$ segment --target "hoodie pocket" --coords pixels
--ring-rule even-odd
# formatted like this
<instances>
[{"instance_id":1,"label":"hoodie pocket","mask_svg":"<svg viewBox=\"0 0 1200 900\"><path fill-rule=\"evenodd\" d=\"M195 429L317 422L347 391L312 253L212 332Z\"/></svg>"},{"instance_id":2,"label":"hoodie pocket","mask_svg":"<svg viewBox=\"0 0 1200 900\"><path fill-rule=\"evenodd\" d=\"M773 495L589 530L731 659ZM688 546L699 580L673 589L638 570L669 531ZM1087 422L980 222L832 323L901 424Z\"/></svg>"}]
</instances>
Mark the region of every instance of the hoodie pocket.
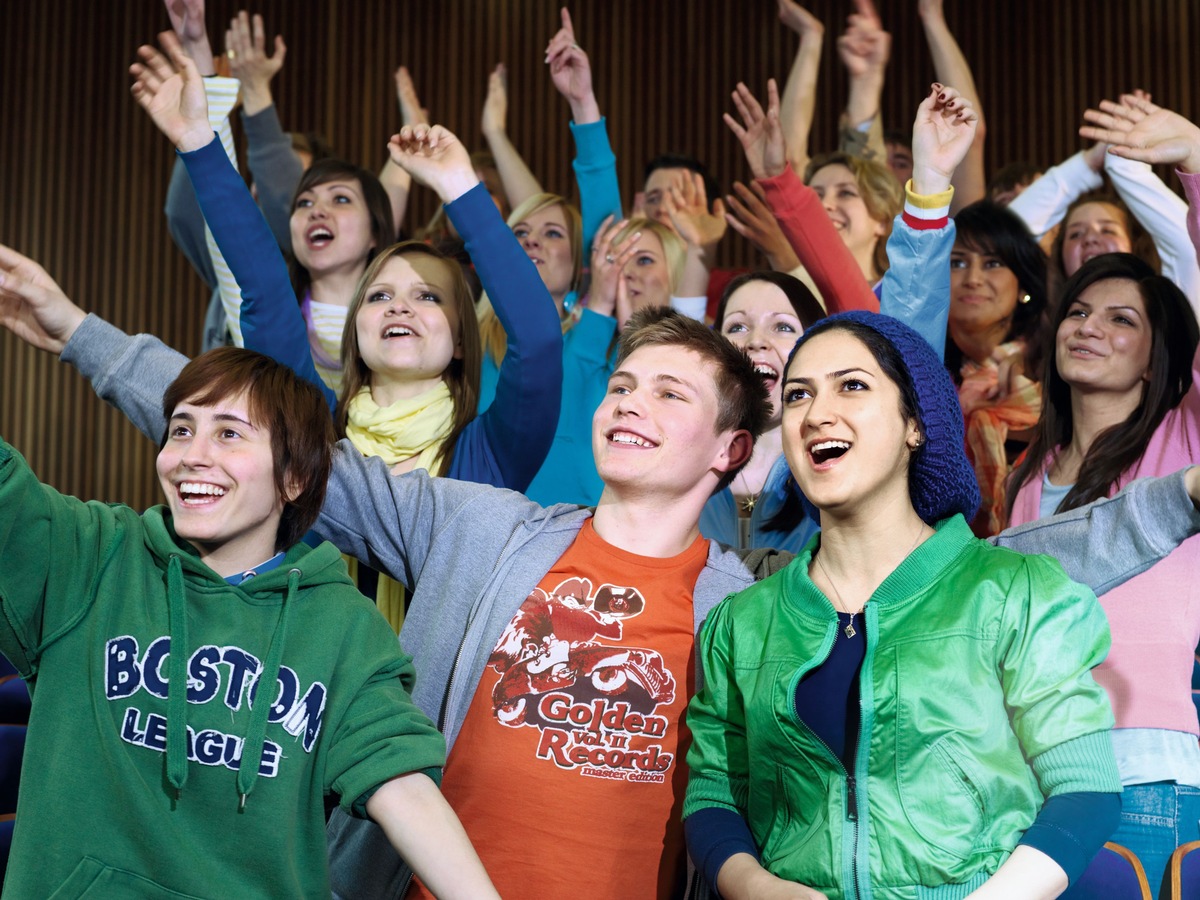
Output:
<instances>
[{"instance_id":1,"label":"hoodie pocket","mask_svg":"<svg viewBox=\"0 0 1200 900\"><path fill-rule=\"evenodd\" d=\"M171 890L151 880L137 874L111 867L92 857L83 857L67 878L51 896L49 900L75 900L79 898L91 898L107 900L142 900L150 896L188 900L205 900L199 896Z\"/></svg>"}]
</instances>

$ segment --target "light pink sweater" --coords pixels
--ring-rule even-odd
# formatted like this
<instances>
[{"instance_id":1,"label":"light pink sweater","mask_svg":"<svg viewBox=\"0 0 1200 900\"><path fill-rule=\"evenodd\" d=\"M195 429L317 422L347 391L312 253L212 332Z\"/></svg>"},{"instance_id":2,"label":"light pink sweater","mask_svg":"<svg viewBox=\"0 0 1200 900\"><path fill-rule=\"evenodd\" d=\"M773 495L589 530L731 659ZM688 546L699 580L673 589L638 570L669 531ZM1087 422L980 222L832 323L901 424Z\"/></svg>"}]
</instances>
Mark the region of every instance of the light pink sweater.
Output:
<instances>
[{"instance_id":1,"label":"light pink sweater","mask_svg":"<svg viewBox=\"0 0 1200 900\"><path fill-rule=\"evenodd\" d=\"M1190 697L1194 651L1200 639L1200 536L1191 537L1149 570L1099 598L1109 618L1113 642L1108 658L1092 673L1110 696L1118 728L1154 728L1199 733L1196 710ZM1120 477L1109 496L1136 478L1173 473L1200 460L1200 350L1193 360L1193 385L1180 404L1166 415L1152 436L1142 457ZM1038 472L1017 495L1010 524L1017 525L1039 518L1044 473ZM1200 176L1180 175L1189 198L1189 231L1195 240L1200 238ZM1189 299L1195 308L1197 298Z\"/></svg>"}]
</instances>

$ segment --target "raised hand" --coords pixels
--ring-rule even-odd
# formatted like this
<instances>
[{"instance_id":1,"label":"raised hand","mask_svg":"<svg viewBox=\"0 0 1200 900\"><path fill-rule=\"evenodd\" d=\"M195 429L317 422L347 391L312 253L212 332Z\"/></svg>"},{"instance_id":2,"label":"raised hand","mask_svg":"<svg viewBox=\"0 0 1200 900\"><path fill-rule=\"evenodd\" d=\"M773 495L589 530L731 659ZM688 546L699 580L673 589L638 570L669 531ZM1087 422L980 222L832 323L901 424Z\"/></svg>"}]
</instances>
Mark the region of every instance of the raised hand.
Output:
<instances>
[{"instance_id":1,"label":"raised hand","mask_svg":"<svg viewBox=\"0 0 1200 900\"><path fill-rule=\"evenodd\" d=\"M176 35L171 32L163 32L158 36L166 56L147 44L137 50L141 63L132 64L130 71L135 80L131 90L138 103L150 116L157 126L180 151L187 152L207 145L215 136L208 121L207 104L202 78L193 61L183 50Z\"/></svg>"},{"instance_id":2,"label":"raised hand","mask_svg":"<svg viewBox=\"0 0 1200 900\"><path fill-rule=\"evenodd\" d=\"M802 37L811 33L822 37L824 33L824 24L807 10L793 0L777 0L778 15L781 22L790 29Z\"/></svg>"},{"instance_id":3,"label":"raised hand","mask_svg":"<svg viewBox=\"0 0 1200 900\"><path fill-rule=\"evenodd\" d=\"M506 132L507 113L508 105L506 68L503 63L499 63L489 77L487 94L482 114L481 128L484 136Z\"/></svg>"},{"instance_id":4,"label":"raised hand","mask_svg":"<svg viewBox=\"0 0 1200 900\"><path fill-rule=\"evenodd\" d=\"M215 74L215 66L211 46L205 24L205 0L164 0L164 5L170 19L172 27L186 53L193 59L202 75L209 76Z\"/></svg>"},{"instance_id":5,"label":"raised hand","mask_svg":"<svg viewBox=\"0 0 1200 900\"><path fill-rule=\"evenodd\" d=\"M944 7L943 0L919 0L918 5L918 14L922 19L935 18L944 18Z\"/></svg>"},{"instance_id":6,"label":"raised hand","mask_svg":"<svg viewBox=\"0 0 1200 900\"><path fill-rule=\"evenodd\" d=\"M1084 120L1090 124L1080 127L1079 134L1085 138L1111 144L1109 152L1115 155L1152 164L1172 164L1189 173L1200 173L1200 128L1179 114L1158 106L1143 97L1129 94L1121 96L1121 102L1102 101L1099 110L1089 109L1084 113Z\"/></svg>"},{"instance_id":7,"label":"raised hand","mask_svg":"<svg viewBox=\"0 0 1200 900\"><path fill-rule=\"evenodd\" d=\"M623 274L626 265L637 252L637 245L642 235L640 231L632 232L619 242L615 242L616 236L629 224L627 219L614 221L611 215L604 220L593 243L590 266L591 278L587 307L596 313L609 316L615 316L625 280ZM625 310L625 319L630 314ZM624 299L627 305L627 294Z\"/></svg>"},{"instance_id":8,"label":"raised hand","mask_svg":"<svg viewBox=\"0 0 1200 900\"><path fill-rule=\"evenodd\" d=\"M558 91L570 104L574 121L579 125L600 120L600 114L594 93L590 63L587 53L578 44L569 12L565 6L560 11L561 27L550 40L546 50L545 62L549 65L552 81Z\"/></svg>"},{"instance_id":9,"label":"raised hand","mask_svg":"<svg viewBox=\"0 0 1200 900\"><path fill-rule=\"evenodd\" d=\"M965 157L974 139L978 118L973 106L953 88L934 83L926 97L919 106L913 128L913 190L919 194L936 194L948 189L955 170Z\"/></svg>"},{"instance_id":10,"label":"raised hand","mask_svg":"<svg viewBox=\"0 0 1200 900\"><path fill-rule=\"evenodd\" d=\"M444 204L456 199L479 183L467 151L455 135L440 125L429 126L422 124L414 126L407 125L389 139L388 148L392 161L411 175L413 179L435 191Z\"/></svg>"},{"instance_id":11,"label":"raised hand","mask_svg":"<svg viewBox=\"0 0 1200 900\"><path fill-rule=\"evenodd\" d=\"M883 29L882 22L870 0L855 0L856 12L848 16L848 28L837 41L839 55L852 79L874 74L882 74L890 56L891 35Z\"/></svg>"},{"instance_id":12,"label":"raised hand","mask_svg":"<svg viewBox=\"0 0 1200 900\"><path fill-rule=\"evenodd\" d=\"M225 37L231 75L241 81L243 102L246 114L253 115L272 105L273 101L270 90L270 82L283 66L286 50L282 36L275 35L273 54L268 55L265 48L265 29L261 15L255 14L252 19L244 9L231 21Z\"/></svg>"},{"instance_id":13,"label":"raised hand","mask_svg":"<svg viewBox=\"0 0 1200 900\"><path fill-rule=\"evenodd\" d=\"M714 200L712 212L709 212L703 177L699 173L682 169L674 178L663 198L663 207L669 217L671 225L690 247L699 248L711 247L720 241L728 227L725 217L725 206L719 198Z\"/></svg>"},{"instance_id":14,"label":"raised hand","mask_svg":"<svg viewBox=\"0 0 1200 900\"><path fill-rule=\"evenodd\" d=\"M739 83L731 96L741 118L740 123L727 113L723 115L724 121L742 144L749 166L755 178L768 178L782 173L787 164L786 147L779 116L779 98L776 82L772 78L768 83L768 109L764 112L760 104L744 83Z\"/></svg>"},{"instance_id":15,"label":"raised hand","mask_svg":"<svg viewBox=\"0 0 1200 900\"><path fill-rule=\"evenodd\" d=\"M397 68L394 75L398 101L403 125L429 125L428 112L421 104L416 93L412 78L406 67L402 65Z\"/></svg>"},{"instance_id":16,"label":"raised hand","mask_svg":"<svg viewBox=\"0 0 1200 900\"><path fill-rule=\"evenodd\" d=\"M789 272L800 264L798 257L782 232L774 215L766 202L765 191L759 183L753 182L749 187L739 182L734 182L733 189L735 194L727 195L726 199L729 210L725 215L726 222L739 234L757 247L766 257L771 268L776 271Z\"/></svg>"},{"instance_id":17,"label":"raised hand","mask_svg":"<svg viewBox=\"0 0 1200 900\"><path fill-rule=\"evenodd\" d=\"M0 324L19 338L32 346L58 354L87 314L67 297L55 281L36 262L4 245L0 245Z\"/></svg>"}]
</instances>

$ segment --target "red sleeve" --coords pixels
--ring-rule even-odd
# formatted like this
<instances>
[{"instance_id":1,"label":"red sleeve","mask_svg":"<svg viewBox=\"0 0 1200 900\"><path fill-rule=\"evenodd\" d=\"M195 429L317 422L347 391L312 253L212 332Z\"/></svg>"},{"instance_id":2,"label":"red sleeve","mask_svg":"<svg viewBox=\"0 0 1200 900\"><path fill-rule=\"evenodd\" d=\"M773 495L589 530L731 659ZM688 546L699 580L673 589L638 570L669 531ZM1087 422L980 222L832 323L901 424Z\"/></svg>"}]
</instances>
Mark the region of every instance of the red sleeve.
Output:
<instances>
[{"instance_id":1,"label":"red sleeve","mask_svg":"<svg viewBox=\"0 0 1200 900\"><path fill-rule=\"evenodd\" d=\"M787 167L780 175L757 181L765 190L767 201L783 232L801 262L809 272L825 301L830 314L850 310L879 311L879 302L852 255L839 236L815 192L803 183L791 168Z\"/></svg>"}]
</instances>

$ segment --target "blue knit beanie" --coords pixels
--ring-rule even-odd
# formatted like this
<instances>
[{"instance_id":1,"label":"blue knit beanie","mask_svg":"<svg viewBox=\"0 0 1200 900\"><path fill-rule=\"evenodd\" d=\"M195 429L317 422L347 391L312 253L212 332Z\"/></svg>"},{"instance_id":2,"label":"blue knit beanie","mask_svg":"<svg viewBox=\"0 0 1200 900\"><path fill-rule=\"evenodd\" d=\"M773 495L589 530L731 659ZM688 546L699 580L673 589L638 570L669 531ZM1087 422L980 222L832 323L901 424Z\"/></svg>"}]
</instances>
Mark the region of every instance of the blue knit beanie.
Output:
<instances>
[{"instance_id":1,"label":"blue knit beanie","mask_svg":"<svg viewBox=\"0 0 1200 900\"><path fill-rule=\"evenodd\" d=\"M855 322L877 332L897 350L915 390L919 425L924 438L922 445L914 451L909 471L909 491L914 508L922 520L931 524L960 512L969 523L973 518L981 502L977 478L965 454L963 416L954 384L942 361L927 341L909 326L890 316L864 311L850 311L830 316L814 324L800 337L788 358L786 372L800 346L816 335L841 322ZM806 511L815 521L819 521L819 512L797 488Z\"/></svg>"}]
</instances>

